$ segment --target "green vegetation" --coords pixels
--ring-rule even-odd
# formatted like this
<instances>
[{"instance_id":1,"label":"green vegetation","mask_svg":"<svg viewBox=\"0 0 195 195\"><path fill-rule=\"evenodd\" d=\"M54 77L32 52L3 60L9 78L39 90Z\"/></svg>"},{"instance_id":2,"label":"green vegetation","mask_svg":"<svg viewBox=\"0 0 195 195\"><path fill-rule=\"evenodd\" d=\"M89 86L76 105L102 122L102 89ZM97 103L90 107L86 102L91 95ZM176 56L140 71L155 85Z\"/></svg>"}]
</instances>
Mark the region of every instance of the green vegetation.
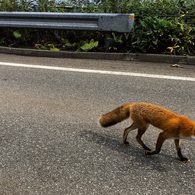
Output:
<instances>
[{"instance_id":1,"label":"green vegetation","mask_svg":"<svg viewBox=\"0 0 195 195\"><path fill-rule=\"evenodd\" d=\"M86 0L77 0L63 1L59 2L57 7L54 0L39 0L39 10L46 12L61 12L114 13L135 13L135 21L133 31L130 33L125 33L121 34L117 33L112 33L112 37L110 39L110 51L117 52L131 52L154 53L186 55L195 50L195 0L169 0L157 0L153 1L147 0L143 1L133 0L96 0L94 5ZM40 49L61 50L88 51L104 51L105 38L103 33L99 32L58 31L56 31L63 40L64 44L58 44L53 36L47 31L32 29L34 30L20 29L9 29L3 28L0 32L0 45L5 46L23 47L23 46ZM34 11L26 0L0 0L0 11ZM64 8L63 6L72 6L73 9Z\"/></svg>"}]
</instances>

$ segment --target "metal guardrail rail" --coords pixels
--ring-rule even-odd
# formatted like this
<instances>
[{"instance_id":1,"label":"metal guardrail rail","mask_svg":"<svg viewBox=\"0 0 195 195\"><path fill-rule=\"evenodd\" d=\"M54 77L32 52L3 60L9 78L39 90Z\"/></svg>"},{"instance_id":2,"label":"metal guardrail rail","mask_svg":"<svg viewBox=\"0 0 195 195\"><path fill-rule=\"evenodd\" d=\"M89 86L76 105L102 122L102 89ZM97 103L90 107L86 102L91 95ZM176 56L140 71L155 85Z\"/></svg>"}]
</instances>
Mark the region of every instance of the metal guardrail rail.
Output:
<instances>
[{"instance_id":1,"label":"metal guardrail rail","mask_svg":"<svg viewBox=\"0 0 195 195\"><path fill-rule=\"evenodd\" d=\"M44 29L48 29L79 30L98 31L111 32L115 32L126 33L131 32L134 22L134 14L118 14L96 13L66 13L44 12L0 12L0 27L4 27L29 28Z\"/></svg>"},{"instance_id":2,"label":"metal guardrail rail","mask_svg":"<svg viewBox=\"0 0 195 195\"><path fill-rule=\"evenodd\" d=\"M106 51L108 51L109 43L110 32L128 33L132 30L134 22L134 14L124 14L118 13L114 14L102 13L67 13L45 12L0 12L0 27L11 28L23 28L32 29L65 30L72 30L95 31L99 31L106 32L106 44L105 42Z\"/></svg>"}]
</instances>

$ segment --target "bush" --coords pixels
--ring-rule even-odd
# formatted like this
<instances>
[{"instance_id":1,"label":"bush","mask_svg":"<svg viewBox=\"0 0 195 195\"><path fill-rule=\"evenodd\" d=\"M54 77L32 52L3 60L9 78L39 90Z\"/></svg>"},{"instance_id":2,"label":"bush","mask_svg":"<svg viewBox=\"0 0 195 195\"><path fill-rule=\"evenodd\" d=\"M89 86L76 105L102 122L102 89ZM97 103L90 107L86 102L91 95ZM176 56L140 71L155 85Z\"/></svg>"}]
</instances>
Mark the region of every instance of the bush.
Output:
<instances>
[{"instance_id":1,"label":"bush","mask_svg":"<svg viewBox=\"0 0 195 195\"><path fill-rule=\"evenodd\" d=\"M195 6L194 0L184 1L186 0L158 0L154 1L146 0L142 1L132 0L94 0L94 3L91 3L87 0L59 1L58 6L67 5L72 5L73 9L71 10L63 8L56 8L54 0L38 0L40 11L65 12L86 12L99 13L103 12L110 13L120 12L125 13L135 13L135 21L133 31L130 33L122 33L124 34L113 33L110 39L111 45L110 50L117 52L138 52L175 54L186 55L195 50L194 42L195 42L195 22L194 17L185 17L188 15L194 15L195 17L194 9L190 9ZM101 51L104 46L104 34L100 32L87 32L65 31L57 31L62 38L72 44L72 49L77 49L73 43L79 44L79 43L84 42L92 45L90 40L98 41L98 50ZM0 44L3 45L9 45L12 38L16 43L21 42L36 45L36 30L20 30L20 34L24 35L19 38L13 37L13 29L2 29L1 33ZM0 11L34 11L25 0L0 0ZM49 42L56 42L48 33L44 33L40 30L40 42L48 43ZM186 24L186 22L190 23L194 23L194 24ZM170 15L176 15L174 17ZM160 8L162 9L155 9Z\"/></svg>"},{"instance_id":2,"label":"bush","mask_svg":"<svg viewBox=\"0 0 195 195\"><path fill-rule=\"evenodd\" d=\"M115 51L119 50L119 51L123 50L123 52L162 53L171 54L179 54L186 55L195 50L194 42L195 42L195 22L194 18L190 17L186 17L186 15L195 15L194 9L181 9L181 7L186 8L191 8L195 4L192 0L188 2L180 0L170 0L170 2L166 0L156 0L155 2L146 0L142 2L135 0L128 0L122 4L125 9L121 9L123 13L135 13L135 19L133 31L129 34L120 35L115 33L112 39L111 38L112 47ZM186 24L186 22L190 22L194 23L194 24ZM154 9L156 8L162 8L160 9ZM172 16L175 15L175 17Z\"/></svg>"},{"instance_id":3,"label":"bush","mask_svg":"<svg viewBox=\"0 0 195 195\"><path fill-rule=\"evenodd\" d=\"M194 33L190 33L192 32L192 28L190 25L184 24L184 22L176 19L173 21L168 20L168 21L165 20L161 18L159 18L155 16L156 17L147 17L144 19L142 18L138 19L137 23L134 28L132 34L132 35L129 40L132 46L132 50L139 52L160 53L164 53L183 54L190 53L190 51L193 51L194 43Z\"/></svg>"}]
</instances>

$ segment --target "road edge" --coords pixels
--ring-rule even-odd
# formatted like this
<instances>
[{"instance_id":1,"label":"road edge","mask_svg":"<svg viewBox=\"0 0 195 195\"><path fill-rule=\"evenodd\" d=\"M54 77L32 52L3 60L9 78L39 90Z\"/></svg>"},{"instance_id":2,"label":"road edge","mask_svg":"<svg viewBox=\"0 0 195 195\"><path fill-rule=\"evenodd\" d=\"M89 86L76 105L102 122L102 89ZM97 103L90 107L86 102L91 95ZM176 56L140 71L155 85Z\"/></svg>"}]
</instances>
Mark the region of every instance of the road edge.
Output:
<instances>
[{"instance_id":1,"label":"road edge","mask_svg":"<svg viewBox=\"0 0 195 195\"><path fill-rule=\"evenodd\" d=\"M0 53L8 54L12 54L26 56L44 57L63 58L70 58L91 59L110 60L129 61L148 62L167 63L182 64L191 65L195 65L195 56L182 56L172 55L152 54L131 53L116 53L96 52L78 52L58 51L52 51L42 50L30 49L18 48L4 47L0 47Z\"/></svg>"}]
</instances>

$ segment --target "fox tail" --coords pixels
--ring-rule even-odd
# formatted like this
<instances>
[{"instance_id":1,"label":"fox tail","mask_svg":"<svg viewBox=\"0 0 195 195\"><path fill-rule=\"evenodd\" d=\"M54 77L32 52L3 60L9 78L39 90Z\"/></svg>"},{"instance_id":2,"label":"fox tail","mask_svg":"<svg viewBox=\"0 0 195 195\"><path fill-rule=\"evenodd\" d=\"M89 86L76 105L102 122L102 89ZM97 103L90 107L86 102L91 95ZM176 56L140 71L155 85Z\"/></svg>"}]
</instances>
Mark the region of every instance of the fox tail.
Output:
<instances>
[{"instance_id":1,"label":"fox tail","mask_svg":"<svg viewBox=\"0 0 195 195\"><path fill-rule=\"evenodd\" d=\"M125 104L127 105L124 105L120 107L119 107L112 111L104 115L102 115L99 119L99 124L103 127L108 127L116 124L128 118L129 118L130 114L130 104Z\"/></svg>"}]
</instances>

